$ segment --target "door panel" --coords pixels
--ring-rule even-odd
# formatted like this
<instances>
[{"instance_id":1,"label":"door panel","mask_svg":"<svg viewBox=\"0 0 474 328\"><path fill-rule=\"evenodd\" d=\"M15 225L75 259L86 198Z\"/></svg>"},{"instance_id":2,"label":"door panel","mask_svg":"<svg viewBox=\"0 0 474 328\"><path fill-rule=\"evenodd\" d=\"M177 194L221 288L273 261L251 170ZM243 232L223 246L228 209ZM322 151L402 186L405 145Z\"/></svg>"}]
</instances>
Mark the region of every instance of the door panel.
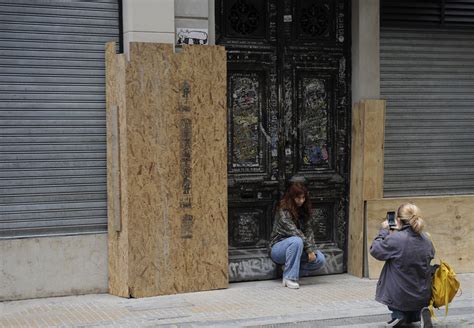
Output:
<instances>
[{"instance_id":1,"label":"door panel","mask_svg":"<svg viewBox=\"0 0 474 328\"><path fill-rule=\"evenodd\" d=\"M329 144L330 140L329 129L330 125L329 118L331 111L330 105L332 96L331 91L332 82L330 76L325 76L322 74L307 72L300 72L296 79L296 87L298 92L297 101L297 128L299 149L297 155L298 171L310 171L316 168L326 168L330 166L331 161Z\"/></svg>"},{"instance_id":2,"label":"door panel","mask_svg":"<svg viewBox=\"0 0 474 328\"><path fill-rule=\"evenodd\" d=\"M238 51L228 50L228 130L229 222L229 241L230 273L232 281L273 278L275 274L275 266L267 254L268 237L270 236L272 211L278 190L278 140L276 94L276 56L272 51L247 52L244 56Z\"/></svg>"},{"instance_id":3,"label":"door panel","mask_svg":"<svg viewBox=\"0 0 474 328\"><path fill-rule=\"evenodd\" d=\"M348 30L348 9L345 1L313 0L309 1L218 0L216 4L216 43L226 46L228 63L228 115L229 237L230 281L265 279L277 277L276 265L269 259L267 249L272 226L273 211L289 179L295 175L305 176L315 210L312 219L316 240L328 257L327 273L345 272L344 251L345 247L348 182L347 170L349 106L348 86L349 76L345 64L349 57Z\"/></svg>"},{"instance_id":4,"label":"door panel","mask_svg":"<svg viewBox=\"0 0 474 328\"><path fill-rule=\"evenodd\" d=\"M265 103L266 96L265 87L268 83L268 74L264 71L240 71L235 68L229 76L229 106L228 119L229 173L234 174L259 173L263 175L268 175L268 152L269 148L265 138L264 132L268 129L267 119L268 115L268 107Z\"/></svg>"}]
</instances>

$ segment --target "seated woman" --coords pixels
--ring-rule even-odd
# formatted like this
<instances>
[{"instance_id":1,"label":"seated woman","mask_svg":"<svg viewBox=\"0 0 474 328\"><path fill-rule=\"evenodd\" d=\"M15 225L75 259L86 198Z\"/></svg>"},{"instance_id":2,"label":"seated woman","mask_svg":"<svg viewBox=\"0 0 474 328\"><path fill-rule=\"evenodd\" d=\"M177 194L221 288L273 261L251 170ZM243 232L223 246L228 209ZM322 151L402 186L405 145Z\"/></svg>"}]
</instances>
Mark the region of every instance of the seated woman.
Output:
<instances>
[{"instance_id":1,"label":"seated woman","mask_svg":"<svg viewBox=\"0 0 474 328\"><path fill-rule=\"evenodd\" d=\"M270 240L271 254L272 260L278 264L284 265L283 278L282 282L284 287L295 289L300 287L298 282L300 275L306 275L324 266L325 262L325 257L320 251L316 250L313 239L313 232L310 224L311 212L311 203L307 189L302 183L291 183L288 189L279 203L276 209L273 229Z\"/></svg>"},{"instance_id":2,"label":"seated woman","mask_svg":"<svg viewBox=\"0 0 474 328\"><path fill-rule=\"evenodd\" d=\"M420 215L420 210L416 205L408 203L400 206L397 211L396 226L391 228L385 220L370 248L370 254L378 260L385 261L376 289L376 300L381 303L387 305L389 310L392 311L391 320L387 323L386 327L399 327L409 323L421 321L421 328L432 327L430 311L427 307L431 297L432 268L430 263L434 256L434 250L431 240L422 233L425 224Z\"/></svg>"}]
</instances>

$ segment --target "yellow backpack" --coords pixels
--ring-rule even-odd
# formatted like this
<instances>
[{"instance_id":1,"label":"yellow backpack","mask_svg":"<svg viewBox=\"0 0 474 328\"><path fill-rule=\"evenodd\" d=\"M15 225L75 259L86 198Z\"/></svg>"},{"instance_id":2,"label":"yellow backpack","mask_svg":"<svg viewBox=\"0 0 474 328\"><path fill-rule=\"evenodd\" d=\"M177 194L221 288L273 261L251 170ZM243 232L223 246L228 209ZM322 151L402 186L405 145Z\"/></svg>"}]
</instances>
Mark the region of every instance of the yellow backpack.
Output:
<instances>
[{"instance_id":1,"label":"yellow backpack","mask_svg":"<svg viewBox=\"0 0 474 328\"><path fill-rule=\"evenodd\" d=\"M440 259L440 263L433 276L432 281L432 294L429 307L432 316L436 318L434 312L434 308L440 308L441 306L445 306L445 315L449 314L448 313L448 304L452 301L454 297L457 293L460 288L460 283L456 277L455 271L445 262ZM427 234L431 240L436 252L433 240L429 234Z\"/></svg>"}]
</instances>

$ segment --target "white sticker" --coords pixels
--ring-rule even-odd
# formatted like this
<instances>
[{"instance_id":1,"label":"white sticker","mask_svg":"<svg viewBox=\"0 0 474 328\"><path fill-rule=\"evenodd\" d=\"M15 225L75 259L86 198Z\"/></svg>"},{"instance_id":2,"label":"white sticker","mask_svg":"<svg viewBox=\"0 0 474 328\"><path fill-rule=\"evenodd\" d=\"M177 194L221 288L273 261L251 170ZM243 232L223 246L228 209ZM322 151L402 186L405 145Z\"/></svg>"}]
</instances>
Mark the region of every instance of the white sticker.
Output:
<instances>
[{"instance_id":1,"label":"white sticker","mask_svg":"<svg viewBox=\"0 0 474 328\"><path fill-rule=\"evenodd\" d=\"M176 44L179 45L187 44L202 45L208 45L208 29L190 28L176 28Z\"/></svg>"}]
</instances>

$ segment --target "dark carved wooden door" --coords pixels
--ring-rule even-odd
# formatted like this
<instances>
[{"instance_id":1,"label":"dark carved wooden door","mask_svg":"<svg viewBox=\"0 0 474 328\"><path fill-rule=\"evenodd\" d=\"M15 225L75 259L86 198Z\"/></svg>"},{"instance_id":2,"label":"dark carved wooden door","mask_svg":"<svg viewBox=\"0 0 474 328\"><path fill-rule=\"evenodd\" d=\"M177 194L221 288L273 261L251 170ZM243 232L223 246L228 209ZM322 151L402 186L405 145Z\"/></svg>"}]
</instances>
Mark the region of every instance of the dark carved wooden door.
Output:
<instances>
[{"instance_id":1,"label":"dark carved wooden door","mask_svg":"<svg viewBox=\"0 0 474 328\"><path fill-rule=\"evenodd\" d=\"M229 212L229 271L231 281L266 279L277 277L276 267L268 256L267 248L272 225L272 212L289 179L296 175L306 178L315 210L312 220L316 240L327 257L328 264L324 271L328 273L344 272L347 228L349 131L350 109L349 78L349 9L347 0L217 0L216 5L216 39L218 44L226 46L228 63L228 142Z\"/></svg>"}]
</instances>

